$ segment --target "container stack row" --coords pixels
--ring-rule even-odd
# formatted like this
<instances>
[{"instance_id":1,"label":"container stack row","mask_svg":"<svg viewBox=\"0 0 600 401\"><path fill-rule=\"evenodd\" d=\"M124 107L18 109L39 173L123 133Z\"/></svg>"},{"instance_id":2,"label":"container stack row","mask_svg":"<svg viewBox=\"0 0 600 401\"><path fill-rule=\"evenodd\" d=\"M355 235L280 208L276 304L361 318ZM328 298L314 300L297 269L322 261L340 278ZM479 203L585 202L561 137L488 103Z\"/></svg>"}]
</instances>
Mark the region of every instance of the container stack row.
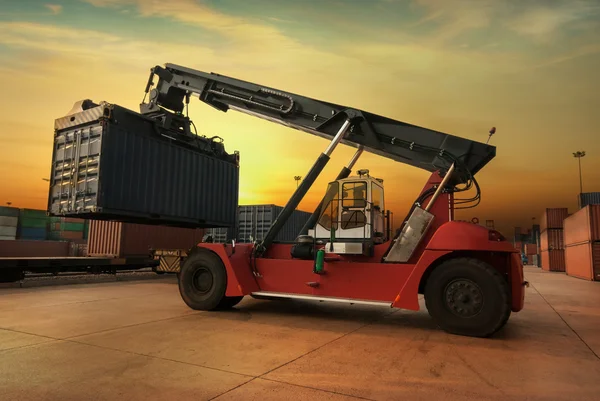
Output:
<instances>
[{"instance_id":1,"label":"container stack row","mask_svg":"<svg viewBox=\"0 0 600 401\"><path fill-rule=\"evenodd\" d=\"M8 207L0 206L0 240L15 240L17 235L17 231L19 216L19 209Z\"/></svg>"},{"instance_id":2,"label":"container stack row","mask_svg":"<svg viewBox=\"0 0 600 401\"><path fill-rule=\"evenodd\" d=\"M564 221L568 216L568 208L546 208L540 219L540 246L541 268L547 271L554 271L563 272L566 270L565 265L564 228Z\"/></svg>"},{"instance_id":3,"label":"container stack row","mask_svg":"<svg viewBox=\"0 0 600 401\"><path fill-rule=\"evenodd\" d=\"M49 217L45 210L31 209L22 209L11 207L0 207L0 240L19 240L42 241L75 241L86 242L89 221L83 219L73 218Z\"/></svg>"},{"instance_id":4,"label":"container stack row","mask_svg":"<svg viewBox=\"0 0 600 401\"><path fill-rule=\"evenodd\" d=\"M565 219L564 224L565 260L567 275L594 281L600 281L600 205L594 204L589 204Z\"/></svg>"},{"instance_id":5,"label":"container stack row","mask_svg":"<svg viewBox=\"0 0 600 401\"><path fill-rule=\"evenodd\" d=\"M87 239L87 235L89 226L89 220L63 217L51 217L50 220L49 234L48 239L53 240L66 240L83 242Z\"/></svg>"},{"instance_id":6,"label":"container stack row","mask_svg":"<svg viewBox=\"0 0 600 401\"><path fill-rule=\"evenodd\" d=\"M600 204L600 192L590 192L586 193L582 193L578 194L579 209L580 208L581 209L589 205L596 205Z\"/></svg>"},{"instance_id":7,"label":"container stack row","mask_svg":"<svg viewBox=\"0 0 600 401\"><path fill-rule=\"evenodd\" d=\"M19 218L18 239L31 240L48 240L48 231L50 219L49 218L44 210L26 209L22 209Z\"/></svg>"},{"instance_id":8,"label":"container stack row","mask_svg":"<svg viewBox=\"0 0 600 401\"><path fill-rule=\"evenodd\" d=\"M537 266L538 264L538 248L536 243L526 243L525 245L524 243L524 248L525 254L527 258L527 264Z\"/></svg>"}]
</instances>

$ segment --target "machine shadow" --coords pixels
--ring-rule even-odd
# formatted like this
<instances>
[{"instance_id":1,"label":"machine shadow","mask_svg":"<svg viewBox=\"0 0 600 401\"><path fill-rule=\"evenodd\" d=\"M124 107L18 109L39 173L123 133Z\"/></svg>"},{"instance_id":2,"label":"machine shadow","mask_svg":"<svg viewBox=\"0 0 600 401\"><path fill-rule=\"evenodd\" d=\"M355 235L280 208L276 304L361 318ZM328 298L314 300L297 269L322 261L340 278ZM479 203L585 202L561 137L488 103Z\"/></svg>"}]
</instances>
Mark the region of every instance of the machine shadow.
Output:
<instances>
[{"instance_id":1,"label":"machine shadow","mask_svg":"<svg viewBox=\"0 0 600 401\"><path fill-rule=\"evenodd\" d=\"M241 303L229 310L209 313L210 318L244 322L250 322L254 324L275 325L296 329L316 329L320 331L339 332L346 330L350 327L357 328L375 327L378 329L369 331L369 336L386 337L392 337L407 333L413 336L439 334L443 336L449 336L467 341L483 341L482 347L491 346L496 347L508 340L513 340L527 337L527 330L523 330L520 324L507 324L492 336L484 339L448 334L435 324L423 304L420 311L412 311L354 304L350 304L290 299L272 300L260 300L246 297Z\"/></svg>"},{"instance_id":2,"label":"machine shadow","mask_svg":"<svg viewBox=\"0 0 600 401\"><path fill-rule=\"evenodd\" d=\"M439 330L430 317L426 309L417 312L356 304L344 304L329 302L310 301L290 299L274 300L259 300L248 297L235 307L226 311L210 314L210 317L238 321L246 321L258 324L275 324L292 328L304 329L317 328L324 331L339 331L342 327L371 325L375 324L386 327L406 327L431 331Z\"/></svg>"}]
</instances>

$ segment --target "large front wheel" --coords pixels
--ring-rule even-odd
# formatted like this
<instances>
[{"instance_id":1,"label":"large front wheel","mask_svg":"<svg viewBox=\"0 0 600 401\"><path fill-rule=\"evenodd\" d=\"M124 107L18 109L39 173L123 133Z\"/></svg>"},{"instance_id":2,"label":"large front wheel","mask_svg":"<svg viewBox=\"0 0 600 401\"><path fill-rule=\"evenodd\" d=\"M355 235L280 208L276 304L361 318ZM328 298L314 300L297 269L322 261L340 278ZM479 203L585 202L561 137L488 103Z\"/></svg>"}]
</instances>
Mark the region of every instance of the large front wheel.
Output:
<instances>
[{"instance_id":1,"label":"large front wheel","mask_svg":"<svg viewBox=\"0 0 600 401\"><path fill-rule=\"evenodd\" d=\"M202 250L194 253L187 257L182 266L178 276L179 290L183 300L189 307L195 310L210 310L227 309L232 307L241 301L243 297L226 297L225 295L227 284L227 273L223 264L218 256L209 251Z\"/></svg>"},{"instance_id":2,"label":"large front wheel","mask_svg":"<svg viewBox=\"0 0 600 401\"><path fill-rule=\"evenodd\" d=\"M488 264L474 258L458 258L446 261L436 267L427 281L425 291L425 302L429 313L439 327L448 332L454 334L477 337L487 337L493 334L506 324L511 312L510 295L508 284L498 271Z\"/></svg>"}]
</instances>

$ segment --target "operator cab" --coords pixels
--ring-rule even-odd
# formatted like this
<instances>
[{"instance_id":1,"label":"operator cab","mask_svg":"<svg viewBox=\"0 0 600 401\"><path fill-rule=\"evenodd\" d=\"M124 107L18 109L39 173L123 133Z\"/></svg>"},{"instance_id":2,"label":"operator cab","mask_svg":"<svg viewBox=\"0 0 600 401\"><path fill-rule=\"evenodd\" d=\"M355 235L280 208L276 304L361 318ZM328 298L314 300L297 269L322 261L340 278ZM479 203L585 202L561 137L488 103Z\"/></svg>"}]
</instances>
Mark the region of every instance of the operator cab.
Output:
<instances>
[{"instance_id":1,"label":"operator cab","mask_svg":"<svg viewBox=\"0 0 600 401\"><path fill-rule=\"evenodd\" d=\"M315 228L307 233L316 240L326 242L325 251L329 253L346 254L369 254L374 244L383 243L387 238L385 226L383 180L369 176L369 170L358 170L358 175L329 183L320 216Z\"/></svg>"}]
</instances>

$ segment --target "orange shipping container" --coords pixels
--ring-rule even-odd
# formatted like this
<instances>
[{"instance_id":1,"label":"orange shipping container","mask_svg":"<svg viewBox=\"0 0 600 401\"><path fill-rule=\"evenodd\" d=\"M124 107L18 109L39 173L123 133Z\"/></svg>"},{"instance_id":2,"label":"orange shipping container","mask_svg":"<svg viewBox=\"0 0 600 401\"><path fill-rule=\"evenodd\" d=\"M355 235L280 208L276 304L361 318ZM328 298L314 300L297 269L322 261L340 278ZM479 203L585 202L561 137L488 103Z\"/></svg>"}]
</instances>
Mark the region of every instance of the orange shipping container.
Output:
<instances>
[{"instance_id":1,"label":"orange shipping container","mask_svg":"<svg viewBox=\"0 0 600 401\"><path fill-rule=\"evenodd\" d=\"M547 208L542 215L540 221L540 231L543 231L547 229L562 229L563 225L564 219L568 217L568 208Z\"/></svg>"},{"instance_id":2,"label":"orange shipping container","mask_svg":"<svg viewBox=\"0 0 600 401\"><path fill-rule=\"evenodd\" d=\"M593 241L600 241L600 205L589 205L574 213L564 221L564 241L566 246Z\"/></svg>"},{"instance_id":3,"label":"orange shipping container","mask_svg":"<svg viewBox=\"0 0 600 401\"><path fill-rule=\"evenodd\" d=\"M537 245L535 244L525 244L525 249L526 255L533 255L537 254Z\"/></svg>"},{"instance_id":4,"label":"orange shipping container","mask_svg":"<svg viewBox=\"0 0 600 401\"><path fill-rule=\"evenodd\" d=\"M540 232L540 251L543 251L557 249L564 249L564 234L562 229L550 229Z\"/></svg>"},{"instance_id":5,"label":"orange shipping container","mask_svg":"<svg viewBox=\"0 0 600 401\"><path fill-rule=\"evenodd\" d=\"M61 233L60 231L60 236L62 239L69 240L79 240L83 239L83 234L85 234L81 231L62 231Z\"/></svg>"},{"instance_id":6,"label":"orange shipping container","mask_svg":"<svg viewBox=\"0 0 600 401\"><path fill-rule=\"evenodd\" d=\"M594 281L600 281L600 243L587 242L566 247L565 252L565 257L566 273L571 276Z\"/></svg>"},{"instance_id":7,"label":"orange shipping container","mask_svg":"<svg viewBox=\"0 0 600 401\"><path fill-rule=\"evenodd\" d=\"M162 226L91 220L89 230L87 248L88 256L129 257L145 257L149 255L150 249L189 249L201 241L204 234L204 229L181 228Z\"/></svg>"},{"instance_id":8,"label":"orange shipping container","mask_svg":"<svg viewBox=\"0 0 600 401\"><path fill-rule=\"evenodd\" d=\"M561 249L562 250L549 250L541 252L541 266L543 270L549 271L564 272L565 270L565 251Z\"/></svg>"}]
</instances>

